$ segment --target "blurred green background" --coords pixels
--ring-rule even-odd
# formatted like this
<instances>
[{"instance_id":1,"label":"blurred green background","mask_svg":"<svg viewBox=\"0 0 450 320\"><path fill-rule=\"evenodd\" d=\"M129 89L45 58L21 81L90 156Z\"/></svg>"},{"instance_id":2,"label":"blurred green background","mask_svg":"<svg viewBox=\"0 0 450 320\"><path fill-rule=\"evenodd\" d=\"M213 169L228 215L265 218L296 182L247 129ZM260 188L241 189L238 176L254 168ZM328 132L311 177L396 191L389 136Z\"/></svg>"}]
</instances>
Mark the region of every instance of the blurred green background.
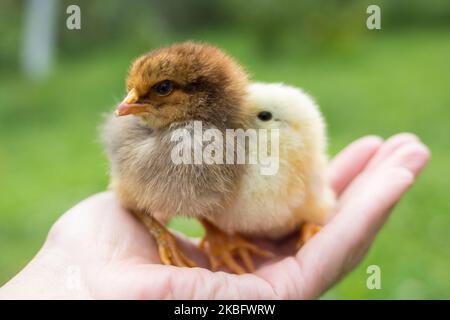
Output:
<instances>
[{"instance_id":1,"label":"blurred green background","mask_svg":"<svg viewBox=\"0 0 450 320\"><path fill-rule=\"evenodd\" d=\"M108 181L108 165L99 142L97 129L103 113L111 111L124 94L124 79L131 60L141 54L161 45L188 39L207 41L219 46L237 58L257 81L283 82L302 87L316 98L329 124L330 150L332 156L354 139L367 134L376 134L386 137L401 131L410 131L419 135L432 151L432 161L417 183L399 205L376 241L368 256L354 272L326 294L324 298L450 298L450 205L449 198L450 128L450 2L446 0L348 1L329 0L301 1L194 0L190 1L99 1L55 1L54 53L48 73L40 76L32 75L23 68L25 28L27 17L27 1L3 0L0 6L0 286L19 271L40 248L50 227L62 213L82 199L105 189ZM370 3L381 6L382 30L366 29L366 8ZM382 290L368 290L366 268L372 264L380 265L382 273ZM66 8L71 3L81 7L81 30L68 30ZM178 220L172 224L190 235L200 235L201 229L191 221Z\"/></svg>"}]
</instances>

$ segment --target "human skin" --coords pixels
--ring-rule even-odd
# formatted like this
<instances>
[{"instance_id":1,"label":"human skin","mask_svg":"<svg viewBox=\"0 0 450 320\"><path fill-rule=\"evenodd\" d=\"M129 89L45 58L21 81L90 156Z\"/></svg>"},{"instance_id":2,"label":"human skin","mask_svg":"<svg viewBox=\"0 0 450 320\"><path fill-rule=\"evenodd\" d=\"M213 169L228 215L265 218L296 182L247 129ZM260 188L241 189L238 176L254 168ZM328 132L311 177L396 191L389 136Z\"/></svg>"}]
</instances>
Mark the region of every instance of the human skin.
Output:
<instances>
[{"instance_id":1,"label":"human skin","mask_svg":"<svg viewBox=\"0 0 450 320\"><path fill-rule=\"evenodd\" d=\"M395 206L415 180L428 161L430 154L426 146L413 134L404 133L396 135L385 141L375 136L364 137L352 143L334 158L329 167L329 180L338 197L337 205L328 224L299 250L294 252L296 235L276 242L257 240L259 244L278 255L269 260L260 260L254 273L235 275L223 271L213 272L207 269L207 260L197 248L197 240L177 235L179 246L200 266L195 268L183 268L161 265L155 243L144 227L133 215L122 208L113 193L106 192L95 195L81 202L67 212L53 225L42 248L27 266L0 289L0 299L266 299L316 299L353 269L362 259Z\"/></svg>"}]
</instances>

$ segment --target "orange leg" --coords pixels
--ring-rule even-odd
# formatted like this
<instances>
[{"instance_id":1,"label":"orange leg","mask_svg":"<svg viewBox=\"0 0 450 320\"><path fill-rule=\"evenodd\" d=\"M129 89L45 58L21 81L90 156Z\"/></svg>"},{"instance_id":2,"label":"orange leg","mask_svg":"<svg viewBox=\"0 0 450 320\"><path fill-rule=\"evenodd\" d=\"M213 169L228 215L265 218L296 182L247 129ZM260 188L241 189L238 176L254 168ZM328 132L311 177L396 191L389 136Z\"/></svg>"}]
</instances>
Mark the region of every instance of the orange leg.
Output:
<instances>
[{"instance_id":1,"label":"orange leg","mask_svg":"<svg viewBox=\"0 0 450 320\"><path fill-rule=\"evenodd\" d=\"M253 272L255 268L252 260L250 254L251 253L264 257L270 257L273 255L269 252L261 249L255 245L249 242L239 235L229 235L224 232L205 219L200 219L201 222L205 228L205 235L200 244L200 249L205 251L205 244L208 244L208 249L207 254L210 261L212 271L216 271L220 266L224 265L237 274L244 274L246 271ZM245 267L241 266L235 259L236 255L240 257Z\"/></svg>"},{"instance_id":2,"label":"orange leg","mask_svg":"<svg viewBox=\"0 0 450 320\"><path fill-rule=\"evenodd\" d=\"M197 265L195 263L184 255L177 246L175 237L171 234L169 230L166 228L154 218L145 214L135 213L144 224L152 235L156 242L160 258L162 263L166 265L172 265L180 267L194 267Z\"/></svg>"},{"instance_id":3,"label":"orange leg","mask_svg":"<svg viewBox=\"0 0 450 320\"><path fill-rule=\"evenodd\" d=\"M299 249L309 240L318 232L321 230L321 226L320 226L316 224L306 222L301 226L300 231L300 237L298 242L297 243L297 249Z\"/></svg>"}]
</instances>

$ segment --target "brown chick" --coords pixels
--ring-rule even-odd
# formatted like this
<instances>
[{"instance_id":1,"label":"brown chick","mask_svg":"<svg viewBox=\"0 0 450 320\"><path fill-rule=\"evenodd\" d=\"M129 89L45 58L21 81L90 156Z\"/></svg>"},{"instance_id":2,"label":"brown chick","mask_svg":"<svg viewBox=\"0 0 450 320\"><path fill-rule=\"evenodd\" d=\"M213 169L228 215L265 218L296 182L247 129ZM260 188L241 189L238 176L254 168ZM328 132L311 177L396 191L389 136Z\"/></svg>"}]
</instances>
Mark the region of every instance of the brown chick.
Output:
<instances>
[{"instance_id":1,"label":"brown chick","mask_svg":"<svg viewBox=\"0 0 450 320\"><path fill-rule=\"evenodd\" d=\"M162 262L179 266L191 266L195 264L177 249L174 238L163 225L170 217L181 216L199 218L206 224L205 216L224 214L236 198L245 168L243 165L214 164L210 165L175 165L171 158L171 153L176 143L170 138L175 129L184 128L192 132L192 120L202 121L203 129L216 128L223 132L227 129L246 128L248 116L242 107L246 97L248 83L246 73L233 59L218 49L210 45L187 42L155 50L140 57L132 63L126 83L128 95L116 109L116 116L109 117L103 129L103 138L111 164L111 186L116 192L123 206L133 212L142 220L156 240ZM247 246L246 242L240 239L239 245Z\"/></svg>"}]
</instances>

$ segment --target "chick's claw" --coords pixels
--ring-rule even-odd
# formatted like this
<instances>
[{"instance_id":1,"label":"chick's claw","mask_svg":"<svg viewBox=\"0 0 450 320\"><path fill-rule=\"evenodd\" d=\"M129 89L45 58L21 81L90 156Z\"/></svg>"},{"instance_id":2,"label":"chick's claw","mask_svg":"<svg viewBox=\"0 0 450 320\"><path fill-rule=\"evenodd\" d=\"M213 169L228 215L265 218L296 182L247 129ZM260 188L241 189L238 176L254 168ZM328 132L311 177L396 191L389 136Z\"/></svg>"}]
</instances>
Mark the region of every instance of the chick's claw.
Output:
<instances>
[{"instance_id":1,"label":"chick's claw","mask_svg":"<svg viewBox=\"0 0 450 320\"><path fill-rule=\"evenodd\" d=\"M162 263L166 265L172 265L180 267L195 267L196 265L194 262L184 255L177 245L175 237L171 234L169 230L152 217L144 214L137 214L138 216L145 225L155 240L158 250L159 255Z\"/></svg>"},{"instance_id":2,"label":"chick's claw","mask_svg":"<svg viewBox=\"0 0 450 320\"><path fill-rule=\"evenodd\" d=\"M163 264L168 265L172 265L180 267L194 267L197 265L193 261L186 257L177 246L176 241L174 237L168 230L164 228L164 232L162 232L160 238L155 238L157 245L160 258Z\"/></svg>"},{"instance_id":3,"label":"chick's claw","mask_svg":"<svg viewBox=\"0 0 450 320\"><path fill-rule=\"evenodd\" d=\"M255 268L250 254L254 254L266 258L273 256L273 254L267 251L261 249L255 245L249 242L239 235L229 235L224 232L206 220L202 219L201 221L205 228L205 235L200 244L200 248L202 251L206 251L210 262L212 271L217 271L223 264L236 274L242 274L246 272L253 272ZM236 257L240 258L244 264L245 268L236 261Z\"/></svg>"},{"instance_id":4,"label":"chick's claw","mask_svg":"<svg viewBox=\"0 0 450 320\"><path fill-rule=\"evenodd\" d=\"M299 249L309 240L317 233L321 230L321 226L318 225L313 223L306 222L301 226L300 231L300 237L298 242L297 243L297 249Z\"/></svg>"}]
</instances>

